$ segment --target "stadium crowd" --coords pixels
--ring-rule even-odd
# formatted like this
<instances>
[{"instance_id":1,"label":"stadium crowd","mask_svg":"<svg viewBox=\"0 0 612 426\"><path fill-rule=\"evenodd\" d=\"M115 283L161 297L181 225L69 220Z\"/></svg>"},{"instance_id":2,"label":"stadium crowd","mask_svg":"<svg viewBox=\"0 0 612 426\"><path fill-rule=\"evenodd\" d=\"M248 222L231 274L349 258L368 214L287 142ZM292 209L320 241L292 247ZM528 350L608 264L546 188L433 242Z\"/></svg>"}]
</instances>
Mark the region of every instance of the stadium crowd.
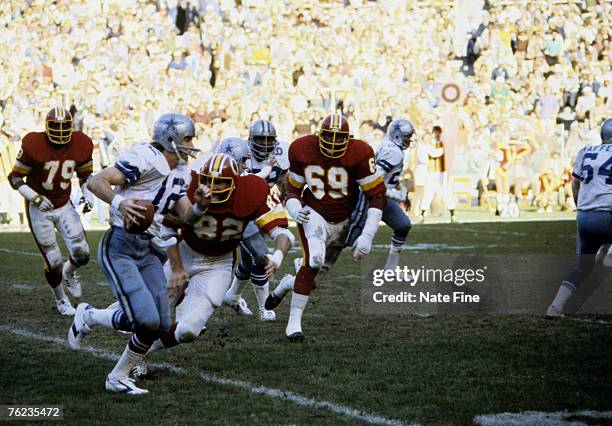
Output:
<instances>
[{"instance_id":1,"label":"stadium crowd","mask_svg":"<svg viewBox=\"0 0 612 426\"><path fill-rule=\"evenodd\" d=\"M112 152L122 150L126 145L146 139L155 118L165 111L187 112L197 125L198 146L206 150L224 136L246 136L248 123L258 117L270 119L277 127L280 139L288 140L315 130L328 109L332 89L355 135L376 146L392 117L410 117L423 144L433 140L433 126L441 126L446 149L446 169L456 176L471 176L470 186L480 188L484 204L487 187L524 197L544 210L572 199L555 195L569 182L573 156L586 143L597 143L599 125L612 109L611 2L596 0L478 2L465 0L408 2L398 0L326 2L264 0L139 0L71 1L11 0L0 4L0 52L5 59L0 66L0 146L4 170L8 173L21 137L29 131L42 129L46 112L56 104L71 105L77 128L89 134L100 149L96 149L97 167L109 163Z\"/></svg>"}]
</instances>

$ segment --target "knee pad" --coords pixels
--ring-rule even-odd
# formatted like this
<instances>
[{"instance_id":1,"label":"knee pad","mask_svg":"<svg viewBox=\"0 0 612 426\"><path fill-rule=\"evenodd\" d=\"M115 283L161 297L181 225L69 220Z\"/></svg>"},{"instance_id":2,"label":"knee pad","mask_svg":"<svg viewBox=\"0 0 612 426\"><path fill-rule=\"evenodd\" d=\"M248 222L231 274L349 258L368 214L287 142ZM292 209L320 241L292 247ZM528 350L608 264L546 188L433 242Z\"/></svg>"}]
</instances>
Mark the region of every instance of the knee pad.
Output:
<instances>
[{"instance_id":1,"label":"knee pad","mask_svg":"<svg viewBox=\"0 0 612 426\"><path fill-rule=\"evenodd\" d=\"M45 251L45 255L48 265L48 269L52 271L58 270L60 274L63 266L63 259L59 248L54 248L46 253Z\"/></svg>"},{"instance_id":2,"label":"knee pad","mask_svg":"<svg viewBox=\"0 0 612 426\"><path fill-rule=\"evenodd\" d=\"M294 292L300 294L309 295L311 291L315 288L315 278L319 270L308 267L302 266L296 275L295 279L294 288Z\"/></svg>"},{"instance_id":3,"label":"knee pad","mask_svg":"<svg viewBox=\"0 0 612 426\"><path fill-rule=\"evenodd\" d=\"M89 248L86 242L84 240L84 244L80 244L74 247L73 252L71 255L71 261L77 266L82 266L86 265L89 261L90 254L89 252Z\"/></svg>"},{"instance_id":4,"label":"knee pad","mask_svg":"<svg viewBox=\"0 0 612 426\"><path fill-rule=\"evenodd\" d=\"M200 332L197 333L193 330L186 327L181 327L181 324L179 324L175 332L175 336L177 341L181 343L188 343L193 341L198 337L199 333Z\"/></svg>"},{"instance_id":5,"label":"knee pad","mask_svg":"<svg viewBox=\"0 0 612 426\"><path fill-rule=\"evenodd\" d=\"M322 253L311 253L308 260L308 268L313 269L318 269L322 267L324 263L324 254Z\"/></svg>"}]
</instances>

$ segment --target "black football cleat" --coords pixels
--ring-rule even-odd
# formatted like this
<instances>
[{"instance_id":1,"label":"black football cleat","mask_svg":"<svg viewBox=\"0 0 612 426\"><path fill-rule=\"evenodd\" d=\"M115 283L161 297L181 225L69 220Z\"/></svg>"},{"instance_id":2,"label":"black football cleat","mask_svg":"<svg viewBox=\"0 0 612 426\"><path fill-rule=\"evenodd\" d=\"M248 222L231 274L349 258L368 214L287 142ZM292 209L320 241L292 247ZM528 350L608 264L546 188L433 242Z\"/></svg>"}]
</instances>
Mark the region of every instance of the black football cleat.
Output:
<instances>
[{"instance_id":1,"label":"black football cleat","mask_svg":"<svg viewBox=\"0 0 612 426\"><path fill-rule=\"evenodd\" d=\"M281 302L283 298L281 297L277 297L274 293L270 293L266 299L265 304L265 309L269 311L271 311L275 309Z\"/></svg>"},{"instance_id":2,"label":"black football cleat","mask_svg":"<svg viewBox=\"0 0 612 426\"><path fill-rule=\"evenodd\" d=\"M293 343L303 342L305 339L305 335L301 332L295 332L288 336L287 336L290 342Z\"/></svg>"}]
</instances>

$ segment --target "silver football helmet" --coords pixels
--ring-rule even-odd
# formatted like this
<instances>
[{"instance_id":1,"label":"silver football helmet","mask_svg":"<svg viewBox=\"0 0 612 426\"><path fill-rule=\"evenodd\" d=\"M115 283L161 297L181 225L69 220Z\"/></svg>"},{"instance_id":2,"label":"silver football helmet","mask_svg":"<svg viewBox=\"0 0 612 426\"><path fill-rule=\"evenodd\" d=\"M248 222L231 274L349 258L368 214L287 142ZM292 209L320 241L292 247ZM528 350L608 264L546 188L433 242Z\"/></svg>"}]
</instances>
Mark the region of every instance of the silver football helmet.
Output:
<instances>
[{"instance_id":1,"label":"silver football helmet","mask_svg":"<svg viewBox=\"0 0 612 426\"><path fill-rule=\"evenodd\" d=\"M249 132L249 146L253 156L256 160L260 161L267 160L274 151L277 145L277 133L273 124L267 120L261 119L255 121L250 125Z\"/></svg>"},{"instance_id":2,"label":"silver football helmet","mask_svg":"<svg viewBox=\"0 0 612 426\"><path fill-rule=\"evenodd\" d=\"M389 124L387 131L387 137L393 142L401 148L406 149L410 147L413 141L415 130L412 124L409 120L405 119L396 119Z\"/></svg>"},{"instance_id":3,"label":"silver football helmet","mask_svg":"<svg viewBox=\"0 0 612 426\"><path fill-rule=\"evenodd\" d=\"M181 161L185 161L189 155L195 158L199 150L189 146L183 145L185 138L193 138L195 135L195 128L191 119L183 114L175 113L167 113L159 117L154 124L152 138L152 142L161 145L166 150L175 153Z\"/></svg>"},{"instance_id":4,"label":"silver football helmet","mask_svg":"<svg viewBox=\"0 0 612 426\"><path fill-rule=\"evenodd\" d=\"M604 122L601 128L600 136L601 135L602 144L612 144L612 118L607 118Z\"/></svg>"},{"instance_id":5,"label":"silver football helmet","mask_svg":"<svg viewBox=\"0 0 612 426\"><path fill-rule=\"evenodd\" d=\"M230 155L238 164L242 171L245 167L245 162L251 157L251 153L249 148L249 144L244 140L237 137L230 137L222 140L216 148L216 152Z\"/></svg>"}]
</instances>

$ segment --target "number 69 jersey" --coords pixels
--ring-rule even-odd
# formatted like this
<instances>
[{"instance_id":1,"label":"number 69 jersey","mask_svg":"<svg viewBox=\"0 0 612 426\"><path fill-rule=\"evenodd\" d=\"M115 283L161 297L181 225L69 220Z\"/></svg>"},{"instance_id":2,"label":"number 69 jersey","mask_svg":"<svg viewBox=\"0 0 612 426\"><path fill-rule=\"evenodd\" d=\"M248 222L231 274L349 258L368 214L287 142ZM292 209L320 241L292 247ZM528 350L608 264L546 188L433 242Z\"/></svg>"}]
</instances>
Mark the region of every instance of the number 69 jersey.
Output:
<instances>
[{"instance_id":1,"label":"number 69 jersey","mask_svg":"<svg viewBox=\"0 0 612 426\"><path fill-rule=\"evenodd\" d=\"M376 171L374 152L368 144L358 139L350 139L346 153L340 158L328 158L321 153L317 135L307 135L296 140L289 146L289 157L290 165L288 181L289 185L288 198L295 197L301 198L304 204L312 208L330 223L338 223L349 218L356 205L360 187L368 199L370 207L383 209L385 200L384 196L386 189L382 178Z\"/></svg>"},{"instance_id":2,"label":"number 69 jersey","mask_svg":"<svg viewBox=\"0 0 612 426\"><path fill-rule=\"evenodd\" d=\"M192 250L208 256L219 256L229 253L236 249L242 239L243 231L249 222L254 221L261 231L268 233L277 227L288 228L288 221L283 207L270 193L270 188L266 181L254 175L246 175L235 178L235 190L227 202L216 204L211 204L200 219L192 226L182 226L182 237ZM192 171L191 182L187 192L188 199L194 204L194 194L200 184L197 173Z\"/></svg>"},{"instance_id":3,"label":"number 69 jersey","mask_svg":"<svg viewBox=\"0 0 612 426\"><path fill-rule=\"evenodd\" d=\"M572 175L581 181L578 202L578 210L582 211L601 210L612 211L612 144L603 144L601 145L594 145L585 147L577 154Z\"/></svg>"}]
</instances>

